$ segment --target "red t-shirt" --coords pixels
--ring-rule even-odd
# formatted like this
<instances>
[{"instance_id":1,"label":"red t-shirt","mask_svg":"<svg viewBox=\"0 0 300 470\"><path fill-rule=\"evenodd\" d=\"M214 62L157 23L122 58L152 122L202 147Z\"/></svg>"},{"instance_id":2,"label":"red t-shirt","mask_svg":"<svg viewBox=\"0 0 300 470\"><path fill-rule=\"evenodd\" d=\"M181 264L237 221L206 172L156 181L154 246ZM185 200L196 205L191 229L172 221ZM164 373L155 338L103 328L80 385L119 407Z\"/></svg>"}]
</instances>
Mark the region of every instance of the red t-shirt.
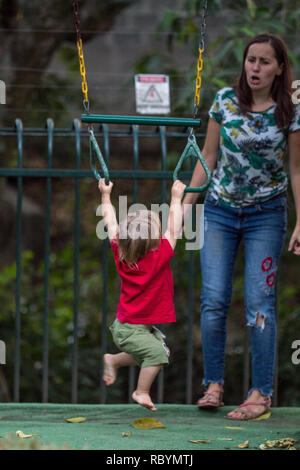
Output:
<instances>
[{"instance_id":1,"label":"red t-shirt","mask_svg":"<svg viewBox=\"0 0 300 470\"><path fill-rule=\"evenodd\" d=\"M174 294L172 273L169 261L174 256L174 251L166 238L162 238L158 248L147 253L142 259L137 262L137 267L131 268L124 262L120 262L119 257L118 245L115 241L111 241L111 246L113 251L117 269L121 279L121 294L118 306L117 318L121 323L142 324L153 324L175 322L176 320L173 300Z\"/></svg>"}]
</instances>

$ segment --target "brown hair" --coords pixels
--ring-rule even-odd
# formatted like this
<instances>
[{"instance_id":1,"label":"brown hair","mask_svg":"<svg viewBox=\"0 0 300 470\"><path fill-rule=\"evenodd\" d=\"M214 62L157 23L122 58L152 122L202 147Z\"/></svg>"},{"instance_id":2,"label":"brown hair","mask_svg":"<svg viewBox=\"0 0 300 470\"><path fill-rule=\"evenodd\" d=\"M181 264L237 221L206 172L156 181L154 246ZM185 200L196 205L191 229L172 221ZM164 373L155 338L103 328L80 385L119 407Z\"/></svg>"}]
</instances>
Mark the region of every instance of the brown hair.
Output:
<instances>
[{"instance_id":1,"label":"brown hair","mask_svg":"<svg viewBox=\"0 0 300 470\"><path fill-rule=\"evenodd\" d=\"M243 59L243 67L236 87L235 87L241 111L244 114L250 111L253 103L252 91L247 82L244 64L248 53L249 47L256 43L269 43L273 48L278 64L283 65L283 69L281 75L274 78L271 90L271 96L277 105L275 111L275 120L278 127L283 128L289 126L290 123L294 116L295 110L291 99L292 87L291 88L292 80L290 63L287 52L287 48L283 40L272 34L259 34L250 40L245 49Z\"/></svg>"},{"instance_id":2,"label":"brown hair","mask_svg":"<svg viewBox=\"0 0 300 470\"><path fill-rule=\"evenodd\" d=\"M161 226L159 217L156 213L148 210L140 210L133 213L129 213L124 221L120 223L120 228L118 242L120 260L126 262L131 267L132 267L151 250L152 250L158 247L161 237Z\"/></svg>"}]
</instances>

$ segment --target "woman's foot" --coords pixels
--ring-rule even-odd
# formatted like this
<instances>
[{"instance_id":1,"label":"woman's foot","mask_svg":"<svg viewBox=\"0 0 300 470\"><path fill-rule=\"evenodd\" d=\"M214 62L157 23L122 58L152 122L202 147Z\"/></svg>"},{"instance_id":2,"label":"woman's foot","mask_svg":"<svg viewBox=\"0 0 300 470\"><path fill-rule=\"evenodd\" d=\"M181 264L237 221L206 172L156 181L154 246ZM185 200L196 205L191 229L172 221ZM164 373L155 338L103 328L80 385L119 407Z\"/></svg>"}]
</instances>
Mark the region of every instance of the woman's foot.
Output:
<instances>
[{"instance_id":1,"label":"woman's foot","mask_svg":"<svg viewBox=\"0 0 300 470\"><path fill-rule=\"evenodd\" d=\"M215 383L210 383L206 392L204 392L204 396L198 400L197 405L199 409L207 409L218 408L224 405L223 400L222 402L223 392L223 387L221 384Z\"/></svg>"},{"instance_id":2,"label":"woman's foot","mask_svg":"<svg viewBox=\"0 0 300 470\"><path fill-rule=\"evenodd\" d=\"M116 355L110 354L104 354L103 359L104 368L103 373L103 379L107 386L108 386L114 383L116 379L117 375L117 366L114 359Z\"/></svg>"},{"instance_id":3,"label":"woman's foot","mask_svg":"<svg viewBox=\"0 0 300 470\"><path fill-rule=\"evenodd\" d=\"M264 414L270 410L271 402L271 397L262 395L258 390L254 390L249 396L245 402L241 404L241 405L231 412L227 414L227 418L234 420L249 420L254 419Z\"/></svg>"},{"instance_id":4,"label":"woman's foot","mask_svg":"<svg viewBox=\"0 0 300 470\"><path fill-rule=\"evenodd\" d=\"M142 406L143 406L152 411L157 411L157 409L154 405L149 394L146 392L141 392L137 390L132 394L133 401L134 400L135 401Z\"/></svg>"}]
</instances>

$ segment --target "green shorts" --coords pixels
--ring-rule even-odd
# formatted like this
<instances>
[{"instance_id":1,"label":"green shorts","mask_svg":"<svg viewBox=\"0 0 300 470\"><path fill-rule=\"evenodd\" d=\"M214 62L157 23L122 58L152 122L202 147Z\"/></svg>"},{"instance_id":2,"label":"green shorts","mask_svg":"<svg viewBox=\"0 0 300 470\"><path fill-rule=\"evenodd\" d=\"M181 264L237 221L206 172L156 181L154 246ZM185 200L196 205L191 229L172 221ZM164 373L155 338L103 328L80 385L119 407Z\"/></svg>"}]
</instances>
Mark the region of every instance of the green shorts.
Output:
<instances>
[{"instance_id":1,"label":"green shorts","mask_svg":"<svg viewBox=\"0 0 300 470\"><path fill-rule=\"evenodd\" d=\"M169 357L170 353L168 348L165 343L164 335L155 327L148 325L121 323L116 319L109 329L112 334L114 342L121 351L132 355L135 361L141 368L169 363Z\"/></svg>"}]
</instances>

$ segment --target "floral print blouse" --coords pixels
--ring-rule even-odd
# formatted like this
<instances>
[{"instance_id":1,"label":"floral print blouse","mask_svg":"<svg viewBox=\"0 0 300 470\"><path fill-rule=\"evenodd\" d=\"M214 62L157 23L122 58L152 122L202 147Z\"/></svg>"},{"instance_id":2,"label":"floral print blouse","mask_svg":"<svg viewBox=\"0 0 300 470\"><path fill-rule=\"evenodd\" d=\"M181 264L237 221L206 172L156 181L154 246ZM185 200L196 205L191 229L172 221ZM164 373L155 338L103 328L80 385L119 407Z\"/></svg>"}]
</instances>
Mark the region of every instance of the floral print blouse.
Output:
<instances>
[{"instance_id":1,"label":"floral print blouse","mask_svg":"<svg viewBox=\"0 0 300 470\"><path fill-rule=\"evenodd\" d=\"M217 165L212 177L208 192L211 196L233 207L242 207L266 200L286 191L288 180L287 174L284 168L284 159L287 149L287 139L289 133L300 129L300 105L295 105L295 116L289 127L284 129L279 129L276 124L274 116L275 104L261 112L249 112L245 115L241 114L235 92L233 88L226 87L218 91L209 112L209 116L220 124L221 128L220 137L220 148Z\"/></svg>"}]
</instances>

